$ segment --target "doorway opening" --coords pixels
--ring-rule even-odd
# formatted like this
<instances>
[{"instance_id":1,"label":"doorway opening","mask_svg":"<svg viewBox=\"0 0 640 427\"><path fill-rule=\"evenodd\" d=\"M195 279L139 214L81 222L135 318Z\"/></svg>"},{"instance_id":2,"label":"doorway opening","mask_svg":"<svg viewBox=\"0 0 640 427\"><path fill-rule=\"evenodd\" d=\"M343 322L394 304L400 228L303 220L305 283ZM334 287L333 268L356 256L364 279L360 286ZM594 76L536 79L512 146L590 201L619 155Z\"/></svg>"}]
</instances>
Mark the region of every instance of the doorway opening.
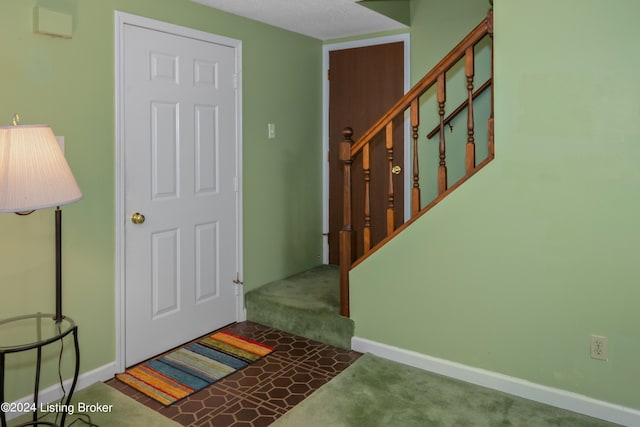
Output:
<instances>
[{"instance_id":1,"label":"doorway opening","mask_svg":"<svg viewBox=\"0 0 640 427\"><path fill-rule=\"evenodd\" d=\"M335 162L329 151L337 151L335 147L336 141L335 128L332 132L330 127L331 95L330 64L337 51L363 51L363 48L397 44L401 44L402 56L402 64L394 64L401 67L402 93L396 94L398 99L410 89L410 35L407 33L375 38L323 45L323 104L323 240L323 260L324 264L336 263L336 251L331 249L336 245L338 230L335 218L335 211L332 212L331 199L335 184L331 178L332 169L330 165L330 160ZM404 153L409 153L410 142L409 121L403 125L404 133L403 141ZM398 216L406 219L410 211L410 199L405 197ZM402 179L402 186L404 194L409 194L410 184L410 174L404 173ZM410 171L410 156L404 155L402 170ZM356 137L367 129L353 129ZM338 126L353 126L349 122Z\"/></svg>"}]
</instances>

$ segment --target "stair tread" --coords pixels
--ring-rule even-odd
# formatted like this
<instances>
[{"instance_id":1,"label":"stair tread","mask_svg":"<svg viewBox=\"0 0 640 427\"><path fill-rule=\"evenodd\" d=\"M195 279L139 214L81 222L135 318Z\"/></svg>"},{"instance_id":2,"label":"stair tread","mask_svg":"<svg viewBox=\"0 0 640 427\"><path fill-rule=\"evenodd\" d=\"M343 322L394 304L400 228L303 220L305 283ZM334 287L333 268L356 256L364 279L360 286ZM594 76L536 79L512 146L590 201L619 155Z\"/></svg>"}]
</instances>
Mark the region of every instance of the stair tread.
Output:
<instances>
[{"instance_id":1,"label":"stair tread","mask_svg":"<svg viewBox=\"0 0 640 427\"><path fill-rule=\"evenodd\" d=\"M302 336L341 348L350 349L350 343L354 330L354 322L350 319L339 315L339 270L337 266L329 265L322 265L284 279L271 282L249 292L245 296L248 320Z\"/></svg>"},{"instance_id":2,"label":"stair tread","mask_svg":"<svg viewBox=\"0 0 640 427\"><path fill-rule=\"evenodd\" d=\"M247 298L258 297L276 301L281 304L301 309L317 310L319 312L339 313L339 270L337 266L329 265L322 265L284 279L271 282L247 293Z\"/></svg>"}]
</instances>

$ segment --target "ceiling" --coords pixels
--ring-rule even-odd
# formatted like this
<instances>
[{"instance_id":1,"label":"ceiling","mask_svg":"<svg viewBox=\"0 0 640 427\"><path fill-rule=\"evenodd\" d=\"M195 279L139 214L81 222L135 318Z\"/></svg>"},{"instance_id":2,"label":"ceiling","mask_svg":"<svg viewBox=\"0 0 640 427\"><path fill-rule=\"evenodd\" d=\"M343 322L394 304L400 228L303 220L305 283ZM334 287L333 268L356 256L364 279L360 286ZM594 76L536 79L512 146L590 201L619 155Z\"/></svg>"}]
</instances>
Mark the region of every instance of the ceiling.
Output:
<instances>
[{"instance_id":1,"label":"ceiling","mask_svg":"<svg viewBox=\"0 0 640 427\"><path fill-rule=\"evenodd\" d=\"M322 40L332 39L406 28L403 24L358 4L356 0L191 0L198 3L278 27Z\"/></svg>"}]
</instances>

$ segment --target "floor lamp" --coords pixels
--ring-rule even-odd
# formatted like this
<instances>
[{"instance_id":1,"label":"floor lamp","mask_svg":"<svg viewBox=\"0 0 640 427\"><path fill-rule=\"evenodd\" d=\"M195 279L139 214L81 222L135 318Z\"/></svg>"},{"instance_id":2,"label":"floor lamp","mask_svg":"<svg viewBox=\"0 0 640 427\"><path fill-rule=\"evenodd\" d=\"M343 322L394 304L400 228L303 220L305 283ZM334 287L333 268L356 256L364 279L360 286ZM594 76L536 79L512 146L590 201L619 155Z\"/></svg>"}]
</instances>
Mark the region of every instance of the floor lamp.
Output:
<instances>
[{"instance_id":1,"label":"floor lamp","mask_svg":"<svg viewBox=\"0 0 640 427\"><path fill-rule=\"evenodd\" d=\"M0 212L12 212L24 215L43 208L56 207L55 216L55 251L56 255L55 304L55 321L59 322L63 319L61 298L62 290L61 259L61 226L62 218L60 206L80 200L82 195L62 151L49 125L17 125L17 116L13 126L0 126Z\"/></svg>"}]
</instances>

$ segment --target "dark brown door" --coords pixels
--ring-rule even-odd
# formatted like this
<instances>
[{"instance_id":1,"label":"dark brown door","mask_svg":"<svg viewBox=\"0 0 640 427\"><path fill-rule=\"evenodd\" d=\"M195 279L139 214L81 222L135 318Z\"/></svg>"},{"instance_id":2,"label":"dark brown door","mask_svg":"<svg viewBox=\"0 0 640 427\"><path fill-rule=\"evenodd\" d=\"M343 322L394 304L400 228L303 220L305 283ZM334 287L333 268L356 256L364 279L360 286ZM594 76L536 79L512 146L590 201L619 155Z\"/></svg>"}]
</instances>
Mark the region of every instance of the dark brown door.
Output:
<instances>
[{"instance_id":1,"label":"dark brown door","mask_svg":"<svg viewBox=\"0 0 640 427\"><path fill-rule=\"evenodd\" d=\"M348 126L354 130L354 142L389 109L404 94L404 42L332 51L329 55L329 202L329 263L339 264L339 232L342 227L342 186L343 178L342 165L338 156L338 146L342 139L342 129ZM387 154L383 138L379 136L371 148L371 195L377 195L371 201L372 246L386 236L387 189L389 176ZM353 228L356 239L356 253L362 254L362 233L364 222L364 181L361 161L355 160L353 166L352 178L353 186ZM404 201L403 192L403 174L393 175L397 226L402 223ZM404 149L402 122L395 125L394 165L403 165Z\"/></svg>"}]
</instances>

